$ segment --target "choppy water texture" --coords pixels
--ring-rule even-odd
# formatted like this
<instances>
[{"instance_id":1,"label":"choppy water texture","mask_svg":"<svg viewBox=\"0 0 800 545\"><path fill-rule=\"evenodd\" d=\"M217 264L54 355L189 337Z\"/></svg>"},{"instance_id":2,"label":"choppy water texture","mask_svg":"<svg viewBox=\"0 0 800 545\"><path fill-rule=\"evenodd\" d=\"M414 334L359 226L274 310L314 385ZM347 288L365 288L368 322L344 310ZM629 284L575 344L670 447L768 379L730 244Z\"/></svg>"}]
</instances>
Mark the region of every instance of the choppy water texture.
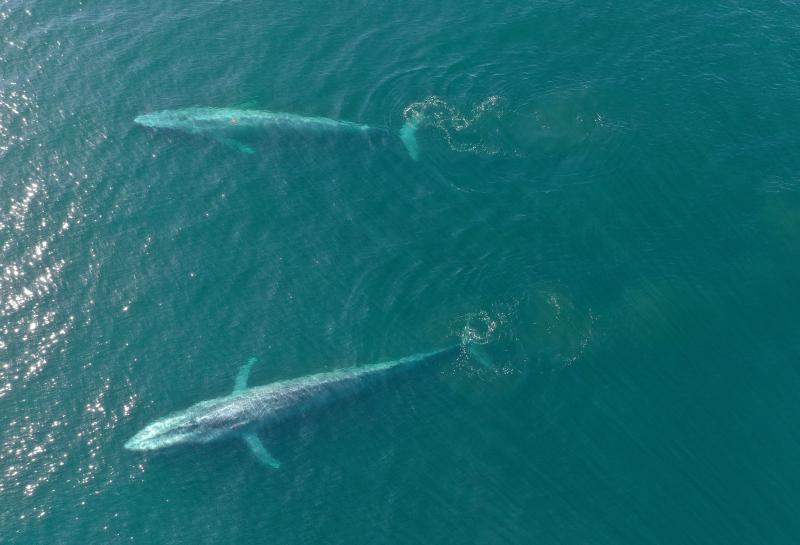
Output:
<instances>
[{"instance_id":1,"label":"choppy water texture","mask_svg":"<svg viewBox=\"0 0 800 545\"><path fill-rule=\"evenodd\" d=\"M800 7L794 2L536 2L525 4L442 2L161 2L0 0L0 540L4 543L450 543L747 544L800 542L800 431L800 325ZM498 366L493 372L462 359L307 420L260 435L284 466L267 472L238 440L149 456L125 451L122 444L146 423L203 399L228 394L239 364L256 355L253 385L442 348L460 337L485 342ZM385 129L371 135L265 131L248 155L197 135L148 129L132 123L142 113L193 106L254 108L351 121ZM410 159L396 133L407 119L419 120L419 162Z\"/></svg>"}]
</instances>

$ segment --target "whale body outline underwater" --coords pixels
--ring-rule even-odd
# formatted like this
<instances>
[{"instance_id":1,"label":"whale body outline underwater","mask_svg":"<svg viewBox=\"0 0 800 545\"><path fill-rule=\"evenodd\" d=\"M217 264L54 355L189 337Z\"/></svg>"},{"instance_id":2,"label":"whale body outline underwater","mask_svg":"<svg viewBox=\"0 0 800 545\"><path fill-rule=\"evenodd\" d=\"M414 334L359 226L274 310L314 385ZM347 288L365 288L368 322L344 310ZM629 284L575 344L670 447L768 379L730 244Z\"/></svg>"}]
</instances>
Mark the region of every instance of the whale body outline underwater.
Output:
<instances>
[{"instance_id":1,"label":"whale body outline underwater","mask_svg":"<svg viewBox=\"0 0 800 545\"><path fill-rule=\"evenodd\" d=\"M326 131L343 131L367 133L373 131L388 131L386 129L365 124L333 119L325 117L305 116L291 113L239 108L207 107L191 107L182 109L164 110L143 114L133 119L135 123L148 128L176 130L190 134L207 136L231 148L247 154L255 154L255 149L241 140L241 136L245 131L276 129L288 129L313 132ZM415 117L409 117L397 134L408 154L415 161L419 161L419 149L416 135L420 120Z\"/></svg>"}]
</instances>

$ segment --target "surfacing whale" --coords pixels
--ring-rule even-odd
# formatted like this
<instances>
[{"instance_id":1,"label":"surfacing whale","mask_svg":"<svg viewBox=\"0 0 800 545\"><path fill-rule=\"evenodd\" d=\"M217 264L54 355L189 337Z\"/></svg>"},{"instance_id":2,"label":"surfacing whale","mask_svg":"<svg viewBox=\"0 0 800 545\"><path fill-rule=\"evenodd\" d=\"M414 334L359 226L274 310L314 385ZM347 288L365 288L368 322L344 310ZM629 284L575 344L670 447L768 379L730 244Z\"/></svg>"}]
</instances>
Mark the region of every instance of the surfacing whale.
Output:
<instances>
[{"instance_id":1,"label":"surfacing whale","mask_svg":"<svg viewBox=\"0 0 800 545\"><path fill-rule=\"evenodd\" d=\"M433 362L456 357L464 347L457 345L435 351L416 354L388 362L346 368L273 383L267 385L248 388L247 383L251 369L256 361L253 357L239 369L231 395L200 402L184 410L152 422L125 443L124 448L135 451L152 451L187 444L200 444L227 438L238 437L244 440L257 459L269 467L278 468L281 464L269 452L256 434L257 430L272 427L341 399L352 396L389 377ZM484 365L490 365L475 345L469 345L469 353Z\"/></svg>"},{"instance_id":2,"label":"surfacing whale","mask_svg":"<svg viewBox=\"0 0 800 545\"><path fill-rule=\"evenodd\" d=\"M306 131L346 131L357 132L384 131L384 129L363 124L320 117L311 117L288 113L246 109L211 107L191 107L182 109L158 111L137 116L134 122L145 127L176 130L197 135L204 135L239 151L250 154L255 153L254 149L242 141L243 137L255 130L278 128ZM416 121L405 123L398 135L412 160L418 160L419 154L416 138L417 125Z\"/></svg>"}]
</instances>

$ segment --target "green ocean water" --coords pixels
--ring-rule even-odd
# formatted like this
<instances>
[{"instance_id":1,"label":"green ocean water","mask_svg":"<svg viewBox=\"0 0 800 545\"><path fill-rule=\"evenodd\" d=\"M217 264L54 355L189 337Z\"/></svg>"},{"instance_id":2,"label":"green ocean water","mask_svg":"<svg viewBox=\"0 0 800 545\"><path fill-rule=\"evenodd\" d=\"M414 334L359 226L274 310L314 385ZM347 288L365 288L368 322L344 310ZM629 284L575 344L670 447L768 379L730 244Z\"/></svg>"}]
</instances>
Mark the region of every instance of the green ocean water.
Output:
<instances>
[{"instance_id":1,"label":"green ocean water","mask_svg":"<svg viewBox=\"0 0 800 545\"><path fill-rule=\"evenodd\" d=\"M600 0L506 4L495 2L174 2L0 0L0 543L302 543L775 544L800 542L800 371L800 5L796 2L617 3ZM386 386L295 425L261 432L261 438L283 465L267 471L238 440L148 454L126 451L123 444L147 423L196 402L230 393L238 367L251 356L259 358L252 385L435 350L467 336L486 344L494 370L464 358ZM243 107L358 122L380 128L375 135L266 130L247 155L198 135L148 129L132 123L139 114L192 106ZM419 161L411 160L396 134L408 118L419 118Z\"/></svg>"}]
</instances>

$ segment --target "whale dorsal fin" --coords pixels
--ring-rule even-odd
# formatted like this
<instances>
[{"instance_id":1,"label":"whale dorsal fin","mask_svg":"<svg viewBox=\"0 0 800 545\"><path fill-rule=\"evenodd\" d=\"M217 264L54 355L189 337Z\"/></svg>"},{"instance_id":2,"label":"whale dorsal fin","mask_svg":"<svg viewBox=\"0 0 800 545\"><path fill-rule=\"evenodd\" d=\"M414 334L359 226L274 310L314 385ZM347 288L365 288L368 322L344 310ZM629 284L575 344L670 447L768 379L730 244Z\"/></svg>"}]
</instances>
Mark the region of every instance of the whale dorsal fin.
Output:
<instances>
[{"instance_id":1,"label":"whale dorsal fin","mask_svg":"<svg viewBox=\"0 0 800 545\"><path fill-rule=\"evenodd\" d=\"M247 433L242 436L252 452L260 462L274 469L278 469L281 465L279 461L273 457L254 433Z\"/></svg>"},{"instance_id":2,"label":"whale dorsal fin","mask_svg":"<svg viewBox=\"0 0 800 545\"><path fill-rule=\"evenodd\" d=\"M247 384L250 372L252 367L257 361L257 359L253 357L248 360L245 364L241 366L237 375L234 386L233 393L237 393L247 388Z\"/></svg>"}]
</instances>

